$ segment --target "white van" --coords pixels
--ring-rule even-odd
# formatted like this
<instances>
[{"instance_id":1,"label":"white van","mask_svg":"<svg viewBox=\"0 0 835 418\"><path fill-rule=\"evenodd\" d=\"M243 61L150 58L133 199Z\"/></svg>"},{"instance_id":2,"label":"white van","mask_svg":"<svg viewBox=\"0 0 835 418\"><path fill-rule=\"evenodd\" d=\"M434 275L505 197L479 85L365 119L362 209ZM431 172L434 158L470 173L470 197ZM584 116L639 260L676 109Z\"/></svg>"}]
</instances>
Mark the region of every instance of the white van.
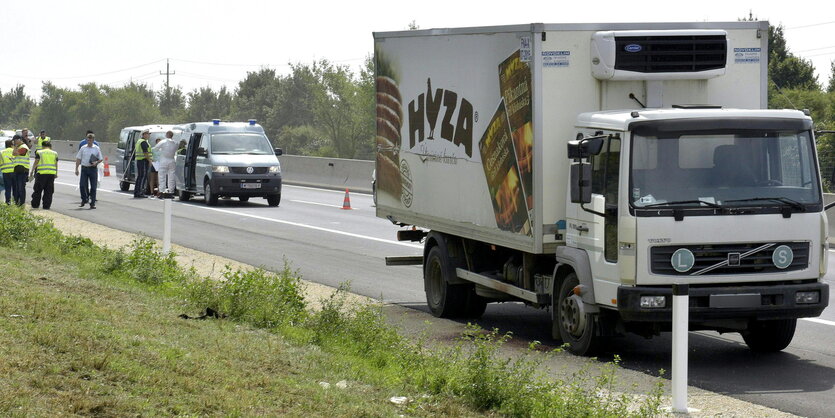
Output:
<instances>
[{"instance_id":1,"label":"white van","mask_svg":"<svg viewBox=\"0 0 835 418\"><path fill-rule=\"evenodd\" d=\"M136 143L141 137L141 132L146 129L150 130L149 144L152 148L158 138L164 138L168 130L173 131L176 139L181 129L176 125L145 125L143 126L136 126L126 127L121 130L117 147L117 158L114 159L115 170L120 181L120 189L127 192L130 188L130 185L135 183L136 173L135 162L135 147Z\"/></svg>"},{"instance_id":2,"label":"white van","mask_svg":"<svg viewBox=\"0 0 835 418\"><path fill-rule=\"evenodd\" d=\"M176 184L181 202L188 200L193 196L202 194L207 205L212 206L216 205L219 197L236 197L244 203L251 197L264 197L270 206L278 206L281 198L281 175L280 166L277 156L283 154L280 148L273 148L262 127L253 120L246 122L223 122L216 119L210 122L197 122L181 126L180 139L187 141L186 148L178 152L176 159Z\"/></svg>"}]
</instances>

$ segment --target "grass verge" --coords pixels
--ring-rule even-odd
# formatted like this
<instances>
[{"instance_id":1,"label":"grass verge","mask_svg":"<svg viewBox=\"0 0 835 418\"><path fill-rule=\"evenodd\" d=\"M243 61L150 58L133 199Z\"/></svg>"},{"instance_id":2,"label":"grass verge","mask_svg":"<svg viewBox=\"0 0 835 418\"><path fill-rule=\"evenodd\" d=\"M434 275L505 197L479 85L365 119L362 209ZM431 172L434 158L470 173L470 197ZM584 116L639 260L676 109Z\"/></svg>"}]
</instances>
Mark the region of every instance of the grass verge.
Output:
<instances>
[{"instance_id":1,"label":"grass verge","mask_svg":"<svg viewBox=\"0 0 835 418\"><path fill-rule=\"evenodd\" d=\"M615 363L596 374L587 370L557 379L543 374L541 353L509 359L497 353L510 336L471 327L453 347L431 348L423 341L403 338L386 322L380 305L347 305L345 288L338 289L314 311L302 297L302 281L288 266L280 272L226 270L222 281L210 280L178 266L172 255L162 256L151 240L141 239L121 250L102 249L86 238L63 235L48 222L16 207L0 207L0 247L7 256L1 263L6 279L0 282L0 368L0 415L100 414L105 415L271 415L310 416L474 415L541 416L658 416L661 388L639 399L616 392ZM203 311L209 307L224 318L195 322L178 318L178 313Z\"/></svg>"}]
</instances>

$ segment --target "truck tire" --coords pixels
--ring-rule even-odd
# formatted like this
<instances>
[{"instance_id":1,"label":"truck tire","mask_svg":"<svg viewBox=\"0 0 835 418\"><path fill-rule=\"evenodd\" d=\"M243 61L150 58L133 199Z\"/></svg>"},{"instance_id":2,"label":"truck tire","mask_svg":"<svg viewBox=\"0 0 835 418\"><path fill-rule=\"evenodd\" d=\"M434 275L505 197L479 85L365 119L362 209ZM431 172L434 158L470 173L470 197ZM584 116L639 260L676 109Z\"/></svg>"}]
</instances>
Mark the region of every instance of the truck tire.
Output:
<instances>
[{"instance_id":1,"label":"truck tire","mask_svg":"<svg viewBox=\"0 0 835 418\"><path fill-rule=\"evenodd\" d=\"M751 321L747 330L741 333L744 340L751 350L755 352L777 352L786 348L790 343L793 338L796 329L797 319L787 319L785 320Z\"/></svg>"},{"instance_id":2,"label":"truck tire","mask_svg":"<svg viewBox=\"0 0 835 418\"><path fill-rule=\"evenodd\" d=\"M130 187L130 183L126 181L120 181L120 185L119 183L120 189L122 191L128 191Z\"/></svg>"},{"instance_id":3,"label":"truck tire","mask_svg":"<svg viewBox=\"0 0 835 418\"><path fill-rule=\"evenodd\" d=\"M183 190L182 190L180 191L179 192L179 200L185 202L185 201L189 201L191 197L191 193Z\"/></svg>"},{"instance_id":4,"label":"truck tire","mask_svg":"<svg viewBox=\"0 0 835 418\"><path fill-rule=\"evenodd\" d=\"M206 182L204 185L204 197L205 203L209 206L216 206L218 203L218 196L212 192L210 183Z\"/></svg>"},{"instance_id":5,"label":"truck tire","mask_svg":"<svg viewBox=\"0 0 835 418\"><path fill-rule=\"evenodd\" d=\"M578 296L574 295L573 290L579 283L576 273L571 272L561 281L558 292L553 297L555 304L553 304L555 325L559 330L561 340L568 345L568 351L576 355L592 355L599 349L601 337L597 333L596 315L583 312L582 307L582 301Z\"/></svg>"},{"instance_id":6,"label":"truck tire","mask_svg":"<svg viewBox=\"0 0 835 418\"><path fill-rule=\"evenodd\" d=\"M449 285L449 276L454 270L450 264L450 261L439 246L434 246L428 253L424 269L424 275L427 303L432 314L437 317L444 318L451 318L456 317L464 313L467 300L467 287L459 285Z\"/></svg>"},{"instance_id":7,"label":"truck tire","mask_svg":"<svg viewBox=\"0 0 835 418\"><path fill-rule=\"evenodd\" d=\"M281 194L276 194L278 195L269 195L267 196L268 206L275 207L279 206L281 198Z\"/></svg>"}]
</instances>

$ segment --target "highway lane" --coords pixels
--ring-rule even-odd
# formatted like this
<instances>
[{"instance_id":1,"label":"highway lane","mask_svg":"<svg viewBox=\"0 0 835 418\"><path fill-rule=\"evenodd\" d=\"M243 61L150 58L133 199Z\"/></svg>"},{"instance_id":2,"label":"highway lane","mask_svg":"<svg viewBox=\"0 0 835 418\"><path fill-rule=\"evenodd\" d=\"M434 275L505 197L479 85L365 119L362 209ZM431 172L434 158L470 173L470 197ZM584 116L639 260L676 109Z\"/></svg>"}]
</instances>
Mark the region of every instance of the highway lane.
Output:
<instances>
[{"instance_id":1,"label":"highway lane","mask_svg":"<svg viewBox=\"0 0 835 418\"><path fill-rule=\"evenodd\" d=\"M397 227L375 217L371 196L351 192L352 210L341 210L344 192L285 186L281 207L269 208L263 199L252 199L246 203L222 200L216 208L207 208L199 197L193 202L174 202L173 240L178 244L273 270L281 269L286 258L308 280L333 286L349 281L354 292L426 311L420 267L385 267L383 256L420 254L419 245L392 241ZM830 306L818 320L800 320L794 342L782 353L759 355L750 352L737 334L691 332L690 363L690 385L804 416L831 416L831 400L835 398L835 310ZM62 164L53 210L72 216L130 232L141 232L160 239L162 233L162 201L133 198L130 193L119 192L115 177L105 178L100 192L98 210L78 209L77 178ZM535 340L549 342L548 313L512 303L490 305L479 325L512 331L520 344ZM606 360L618 353L625 367L651 374L670 368L669 333L648 341L633 334L613 341L612 350L600 358ZM835 253L830 252L828 283L835 288Z\"/></svg>"}]
</instances>

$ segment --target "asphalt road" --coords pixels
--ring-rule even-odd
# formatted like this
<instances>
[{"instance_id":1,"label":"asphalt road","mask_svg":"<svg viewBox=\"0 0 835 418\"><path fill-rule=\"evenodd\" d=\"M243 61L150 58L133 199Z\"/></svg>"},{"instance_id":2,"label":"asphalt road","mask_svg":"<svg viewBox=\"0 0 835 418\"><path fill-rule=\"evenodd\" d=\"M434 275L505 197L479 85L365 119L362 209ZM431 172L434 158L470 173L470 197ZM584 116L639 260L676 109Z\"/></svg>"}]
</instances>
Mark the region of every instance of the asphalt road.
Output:
<instances>
[{"instance_id":1,"label":"asphalt road","mask_svg":"<svg viewBox=\"0 0 835 418\"><path fill-rule=\"evenodd\" d=\"M385 267L384 256L420 254L420 245L394 241L395 226L375 217L371 195L350 193L352 210L341 210L344 192L289 186L284 187L281 205L276 208L267 207L265 200L253 198L248 203L222 199L218 207L209 208L198 198L191 202L174 201L173 240L177 244L272 270L282 269L286 260L307 280L333 286L349 283L353 292L427 312L419 266ZM780 353L766 355L750 353L738 334L718 334L714 332L691 332L689 385L803 416L832 416L835 397L835 309L830 306L819 319L800 320L792 345ZM155 199L133 199L131 193L119 192L116 177L106 177L99 189L97 210L78 209L77 181L69 164L62 161L52 209L63 214L125 231L142 233L157 238L162 238L162 202ZM490 304L479 325L513 332L517 341L550 341L548 314L513 303ZM650 340L632 335L616 339L602 361L618 353L624 367L654 375L661 369L670 370L670 334L665 334ZM835 289L835 252L830 251L827 281Z\"/></svg>"}]
</instances>

